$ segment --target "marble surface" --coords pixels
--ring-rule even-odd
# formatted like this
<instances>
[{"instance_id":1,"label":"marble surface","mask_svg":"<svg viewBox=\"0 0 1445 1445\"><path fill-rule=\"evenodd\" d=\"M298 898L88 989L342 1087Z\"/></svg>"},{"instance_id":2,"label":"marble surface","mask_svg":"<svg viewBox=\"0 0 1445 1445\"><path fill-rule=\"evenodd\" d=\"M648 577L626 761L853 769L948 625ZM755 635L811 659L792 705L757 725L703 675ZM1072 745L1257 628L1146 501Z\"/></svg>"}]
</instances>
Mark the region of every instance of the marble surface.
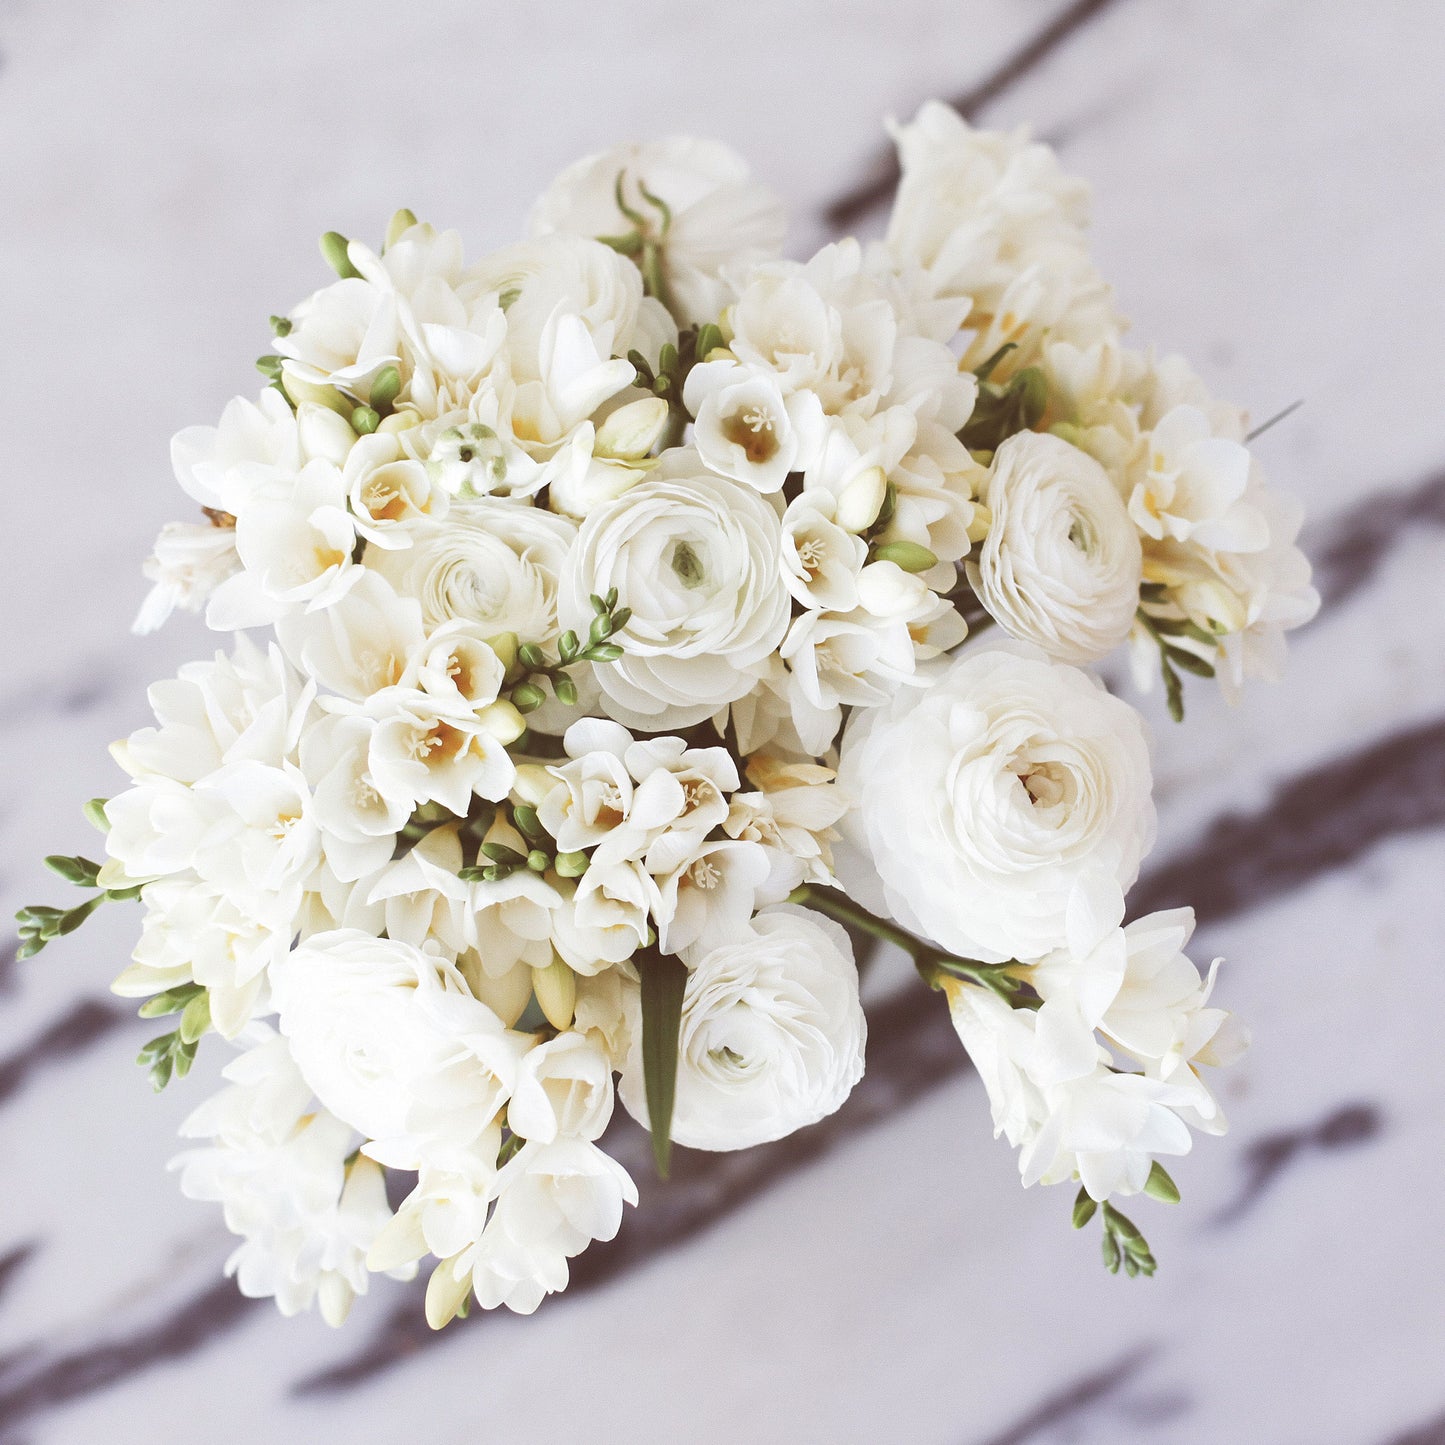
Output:
<instances>
[{"instance_id":1,"label":"marble surface","mask_svg":"<svg viewBox=\"0 0 1445 1445\"><path fill-rule=\"evenodd\" d=\"M797 252L828 236L877 173L880 115L935 94L962 99L990 124L1034 123L1095 186L1097 249L1142 337L1191 354L1216 386L1265 417L1300 396L1307 405L1259 443L1276 481L1305 497L1327 608L1295 642L1288 681L1229 709L1195 687L1187 727L1174 729L1151 702L1162 832L1137 905L1199 904L1202 951L1228 955L1222 996L1251 1022L1257 1044L1228 1089L1233 1132L1179 1164L1184 1208L1139 1210L1162 1266L1153 1282L1112 1279L1067 1221L1067 1191L1024 1191L934 1000L888 968L878 981L868 1079L836 1119L784 1147L684 1166L671 1187L651 1182L630 1137L645 1198L617 1243L590 1252L575 1289L528 1320L486 1316L430 1338L411 1292L381 1282L342 1333L241 1301L218 1276L228 1240L212 1210L181 1200L163 1167L197 1088L153 1098L130 1058L149 1030L105 995L137 925L124 911L25 965L0 954L0 1444L395 1440L932 1443L943 1445L1424 1445L1445 1441L1445 1251L1441 1244L1445 983L1445 436L1441 408L1445 17L1434 0L1091 0L936 0L504 5L449 0L422 6L4 0L0 5L0 412L5 418L6 566L0 573L0 901L6 910L52 895L38 858L85 845L78 802L115 786L104 745L142 720L144 683L214 645L189 619L148 640L127 636L149 538L182 505L166 466L169 433L215 415L266 344L265 318L318 283L315 234L376 232L396 204L463 229L476 249L510 239L540 184L571 157L620 138L694 128L732 141L795 203Z\"/></svg>"}]
</instances>

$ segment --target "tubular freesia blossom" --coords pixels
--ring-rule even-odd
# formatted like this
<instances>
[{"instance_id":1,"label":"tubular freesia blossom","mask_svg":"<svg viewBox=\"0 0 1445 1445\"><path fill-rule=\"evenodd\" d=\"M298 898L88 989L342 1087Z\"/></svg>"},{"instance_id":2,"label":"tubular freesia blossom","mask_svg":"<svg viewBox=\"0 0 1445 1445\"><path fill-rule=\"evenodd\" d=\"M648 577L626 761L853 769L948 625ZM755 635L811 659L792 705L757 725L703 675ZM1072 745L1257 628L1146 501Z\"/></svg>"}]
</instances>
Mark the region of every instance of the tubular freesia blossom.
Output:
<instances>
[{"instance_id":1,"label":"tubular freesia blossom","mask_svg":"<svg viewBox=\"0 0 1445 1445\"><path fill-rule=\"evenodd\" d=\"M1076 1224L1100 1209L1109 1267L1151 1273L1154 1257L1112 1198L1179 1195L1161 1162L1225 1123L1206 1077L1238 1052L1243 1036L1187 956L1188 910L1124 922L1124 897L1155 834L1143 720L1082 670L1126 640L1182 717L1185 673L1217 677L1227 694L1280 666L1284 633L1316 608L1294 509L1265 485L1237 409L1215 400L1183 361L1131 349L1088 249L1086 188L1027 136L979 132L935 102L895 131L903 179L885 240L781 257L782 208L722 144L683 137L602 151L564 171L535 205L527 238L470 261L459 237L398 211L377 247L328 232L321 249L337 278L275 318L263 389L173 440L172 467L199 514L157 538L138 630L190 610L232 645L150 689L153 724L113 746L125 783L85 811L105 835L105 856L47 859L85 901L20 912L21 957L72 931L106 900L139 899L146 919L115 991L167 1023L140 1055L156 1088L187 1076L200 1048L234 1047L221 1090L184 1125L183 1192L218 1204L240 1242L227 1267L243 1291L339 1323L375 1272L407 1277L426 1259L425 1317L437 1328L474 1304L529 1312L568 1282L571 1258L616 1234L639 1189L605 1147L615 1099L648 1128L663 1173L673 1145L723 1151L780 1139L837 1111L863 1074L866 1029L852 940L872 933L903 949L946 1001L1028 1183L1077 1181Z\"/></svg>"}]
</instances>

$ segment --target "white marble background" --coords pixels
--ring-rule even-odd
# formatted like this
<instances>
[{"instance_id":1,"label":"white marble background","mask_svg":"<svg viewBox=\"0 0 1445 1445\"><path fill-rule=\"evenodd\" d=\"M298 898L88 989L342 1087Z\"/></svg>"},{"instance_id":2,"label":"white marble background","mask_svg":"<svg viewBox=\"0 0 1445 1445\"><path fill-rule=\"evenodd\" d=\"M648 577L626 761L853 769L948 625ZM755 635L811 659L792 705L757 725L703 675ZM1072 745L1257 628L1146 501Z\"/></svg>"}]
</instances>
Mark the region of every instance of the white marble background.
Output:
<instances>
[{"instance_id":1,"label":"white marble background","mask_svg":"<svg viewBox=\"0 0 1445 1445\"><path fill-rule=\"evenodd\" d=\"M485 1317L432 1341L393 1322L418 1310L402 1288L374 1290L343 1333L239 1303L216 1280L228 1243L217 1217L179 1197L162 1169L198 1088L153 1097L130 1057L151 1030L105 1000L137 924L122 910L25 965L0 952L0 1442L502 1441L1264 1445L1424 1445L1445 1441L1445 1251L1441 1242L1445 889L1445 284L1445 12L1435 0L892 0L558 3L0 0L0 537L0 905L52 898L40 855L86 847L77 805L117 783L103 746L142 720L144 683L213 644L189 618L144 642L126 635L149 539L183 504L167 473L167 437L253 385L266 320L322 280L315 235L377 233L397 204L464 230L477 250L512 238L534 193L566 160L621 138L690 129L727 138L794 202L799 252L831 234L828 207L871 174L883 112L969 92L1006 68L977 111L990 124L1031 122L1095 183L1097 248L1143 338L1192 354L1213 383L1264 417L1301 395L1306 407L1259 444L1276 480L1305 497L1330 606L1295 643L1289 680L1230 711L1195 687L1183 730L1153 706L1162 826L1148 902L1201 902L1201 949L1229 955L1222 994L1253 1023L1257 1044L1229 1091L1234 1131L1179 1165L1184 1207L1137 1210L1163 1264L1153 1282L1111 1278L1068 1224L1069 1191L1020 1191L1009 1150L990 1139L982 1090L940 1043L935 1001L924 997L879 1015L870 1080L796 1168L774 1153L765 1178L645 1188L610 1272L526 1320ZM1073 21L1030 65L1004 65L1065 10Z\"/></svg>"}]
</instances>

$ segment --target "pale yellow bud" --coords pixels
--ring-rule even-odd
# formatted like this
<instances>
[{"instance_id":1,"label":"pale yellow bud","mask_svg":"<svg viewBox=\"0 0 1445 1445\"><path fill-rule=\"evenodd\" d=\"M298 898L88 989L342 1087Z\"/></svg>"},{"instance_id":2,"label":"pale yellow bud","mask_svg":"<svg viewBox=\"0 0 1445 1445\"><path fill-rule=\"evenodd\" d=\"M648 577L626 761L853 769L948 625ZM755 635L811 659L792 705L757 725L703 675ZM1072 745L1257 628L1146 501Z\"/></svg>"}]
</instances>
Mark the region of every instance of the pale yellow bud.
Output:
<instances>
[{"instance_id":1,"label":"pale yellow bud","mask_svg":"<svg viewBox=\"0 0 1445 1445\"><path fill-rule=\"evenodd\" d=\"M598 427L594 444L594 453L621 460L635 460L646 456L659 439L667 424L669 408L667 402L658 397L646 397L625 405L612 412Z\"/></svg>"},{"instance_id":2,"label":"pale yellow bud","mask_svg":"<svg viewBox=\"0 0 1445 1445\"><path fill-rule=\"evenodd\" d=\"M887 478L882 468L875 466L864 471L847 484L838 501L835 520L844 530L857 534L864 532L877 520L887 493Z\"/></svg>"},{"instance_id":3,"label":"pale yellow bud","mask_svg":"<svg viewBox=\"0 0 1445 1445\"><path fill-rule=\"evenodd\" d=\"M421 423L421 415L415 411L404 408L390 414L381 421L377 429L379 433L395 435L410 430Z\"/></svg>"},{"instance_id":4,"label":"pale yellow bud","mask_svg":"<svg viewBox=\"0 0 1445 1445\"><path fill-rule=\"evenodd\" d=\"M559 786L558 780L553 777L545 765L534 763L523 763L518 765L510 794L514 800L528 804L535 808L540 806L553 789Z\"/></svg>"},{"instance_id":5,"label":"pale yellow bud","mask_svg":"<svg viewBox=\"0 0 1445 1445\"><path fill-rule=\"evenodd\" d=\"M317 383L302 377L294 368L293 362L285 361L282 367L282 382L287 394L299 407L305 402L332 410L348 420L355 404L335 387L328 384Z\"/></svg>"},{"instance_id":6,"label":"pale yellow bud","mask_svg":"<svg viewBox=\"0 0 1445 1445\"><path fill-rule=\"evenodd\" d=\"M459 1255L439 1263L430 1278L426 1293L425 1312L428 1325L434 1330L440 1330L456 1316L471 1288L471 1277L469 1271L458 1277L456 1266Z\"/></svg>"},{"instance_id":7,"label":"pale yellow bud","mask_svg":"<svg viewBox=\"0 0 1445 1445\"><path fill-rule=\"evenodd\" d=\"M298 436L303 450L309 458L323 458L338 466L343 465L357 438L347 419L331 408L311 402L300 402L297 408L297 420Z\"/></svg>"},{"instance_id":8,"label":"pale yellow bud","mask_svg":"<svg viewBox=\"0 0 1445 1445\"><path fill-rule=\"evenodd\" d=\"M510 701L499 700L478 711L477 718L480 726L505 746L514 741L526 731L527 725L522 715Z\"/></svg>"},{"instance_id":9,"label":"pale yellow bud","mask_svg":"<svg viewBox=\"0 0 1445 1445\"><path fill-rule=\"evenodd\" d=\"M548 968L533 969L533 988L539 1005L548 1022L560 1031L569 1029L574 1019L576 1000L576 975L566 963L556 956Z\"/></svg>"}]
</instances>

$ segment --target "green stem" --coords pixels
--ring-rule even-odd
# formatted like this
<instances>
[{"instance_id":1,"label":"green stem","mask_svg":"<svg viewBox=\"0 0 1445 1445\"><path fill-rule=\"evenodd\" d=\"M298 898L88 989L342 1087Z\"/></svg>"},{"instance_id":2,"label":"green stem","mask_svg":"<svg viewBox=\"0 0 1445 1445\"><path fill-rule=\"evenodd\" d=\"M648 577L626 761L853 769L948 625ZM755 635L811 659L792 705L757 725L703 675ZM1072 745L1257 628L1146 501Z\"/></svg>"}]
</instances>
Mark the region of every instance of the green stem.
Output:
<instances>
[{"instance_id":1,"label":"green stem","mask_svg":"<svg viewBox=\"0 0 1445 1445\"><path fill-rule=\"evenodd\" d=\"M939 988L941 973L964 977L1009 999L1021 986L1010 970L1018 966L1014 960L993 964L948 953L896 924L867 910L836 888L804 884L789 894L788 902L811 908L899 948L911 957L919 974L930 987Z\"/></svg>"}]
</instances>

